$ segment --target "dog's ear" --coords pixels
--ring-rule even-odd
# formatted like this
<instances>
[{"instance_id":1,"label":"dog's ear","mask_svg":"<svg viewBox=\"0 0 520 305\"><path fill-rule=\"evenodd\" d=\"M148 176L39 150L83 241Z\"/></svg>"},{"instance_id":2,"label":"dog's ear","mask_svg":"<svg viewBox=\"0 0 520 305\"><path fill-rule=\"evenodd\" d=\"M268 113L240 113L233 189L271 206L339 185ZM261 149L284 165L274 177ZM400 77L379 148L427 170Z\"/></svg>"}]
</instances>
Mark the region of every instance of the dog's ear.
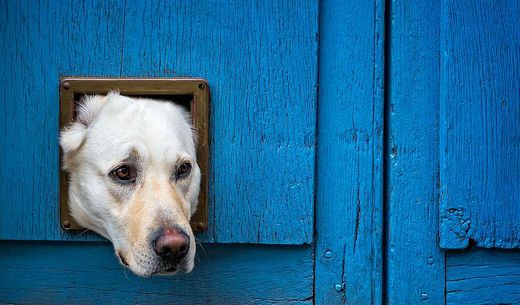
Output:
<instances>
[{"instance_id":1,"label":"dog's ear","mask_svg":"<svg viewBox=\"0 0 520 305\"><path fill-rule=\"evenodd\" d=\"M75 121L70 125L62 130L60 134L60 145L64 153L65 157L79 148L83 142L88 128L106 102L108 96L93 95L95 96L84 96L78 105Z\"/></svg>"},{"instance_id":2,"label":"dog's ear","mask_svg":"<svg viewBox=\"0 0 520 305\"><path fill-rule=\"evenodd\" d=\"M108 98L114 94L110 93L106 96L97 95L93 95L89 96L87 95L82 98L78 104L76 119L76 122L81 124L86 127L90 125L97 115L103 106L105 105Z\"/></svg>"}]
</instances>

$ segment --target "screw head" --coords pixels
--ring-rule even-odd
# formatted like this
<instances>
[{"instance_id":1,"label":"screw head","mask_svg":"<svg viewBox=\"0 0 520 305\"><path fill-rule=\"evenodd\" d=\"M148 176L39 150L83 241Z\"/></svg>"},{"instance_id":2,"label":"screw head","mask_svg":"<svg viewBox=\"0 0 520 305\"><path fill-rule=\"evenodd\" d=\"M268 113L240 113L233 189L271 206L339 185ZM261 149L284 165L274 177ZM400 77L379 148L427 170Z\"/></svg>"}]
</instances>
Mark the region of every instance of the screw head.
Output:
<instances>
[{"instance_id":1,"label":"screw head","mask_svg":"<svg viewBox=\"0 0 520 305\"><path fill-rule=\"evenodd\" d=\"M337 292L341 292L345 290L345 285L346 287L345 283L341 283L343 284L337 284L335 285L335 289Z\"/></svg>"},{"instance_id":2,"label":"screw head","mask_svg":"<svg viewBox=\"0 0 520 305\"><path fill-rule=\"evenodd\" d=\"M332 252L330 250L326 250L324 254L325 257L327 258L331 258L332 256Z\"/></svg>"},{"instance_id":3,"label":"screw head","mask_svg":"<svg viewBox=\"0 0 520 305\"><path fill-rule=\"evenodd\" d=\"M70 221L66 220L62 223L62 227L67 230L70 229L71 225Z\"/></svg>"},{"instance_id":4,"label":"screw head","mask_svg":"<svg viewBox=\"0 0 520 305\"><path fill-rule=\"evenodd\" d=\"M427 300L428 298L428 297L427 293L421 293L421 299L423 300Z\"/></svg>"},{"instance_id":5,"label":"screw head","mask_svg":"<svg viewBox=\"0 0 520 305\"><path fill-rule=\"evenodd\" d=\"M205 84L204 83L200 83L198 86L199 89L203 90L205 88Z\"/></svg>"},{"instance_id":6,"label":"screw head","mask_svg":"<svg viewBox=\"0 0 520 305\"><path fill-rule=\"evenodd\" d=\"M199 222L196 224L196 228L198 231L202 231L206 229L207 228L206 224L202 223L204 222Z\"/></svg>"},{"instance_id":7,"label":"screw head","mask_svg":"<svg viewBox=\"0 0 520 305\"><path fill-rule=\"evenodd\" d=\"M68 90L72 87L71 86L69 82L64 82L62 85L63 89Z\"/></svg>"}]
</instances>

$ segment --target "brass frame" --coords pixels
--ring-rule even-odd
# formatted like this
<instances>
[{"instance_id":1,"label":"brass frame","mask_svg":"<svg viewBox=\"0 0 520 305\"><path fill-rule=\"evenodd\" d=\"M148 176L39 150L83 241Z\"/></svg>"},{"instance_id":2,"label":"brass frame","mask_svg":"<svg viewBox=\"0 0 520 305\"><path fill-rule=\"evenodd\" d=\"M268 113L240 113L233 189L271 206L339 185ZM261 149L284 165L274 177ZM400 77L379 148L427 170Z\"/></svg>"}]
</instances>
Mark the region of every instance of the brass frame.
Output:
<instances>
[{"instance_id":1,"label":"brass frame","mask_svg":"<svg viewBox=\"0 0 520 305\"><path fill-rule=\"evenodd\" d=\"M61 129L73 122L76 103L73 97L77 94L105 94L113 90L118 90L121 94L150 96L157 95L193 95L190 110L193 126L197 132L198 137L197 156L197 161L202 173L201 185L198 203L198 208L191 220L191 225L194 231L205 231L208 226L208 191L209 149L209 109L210 97L208 83L202 79L178 78L174 79L120 78L89 78L67 77L60 80L60 106L59 125ZM72 217L69 212L68 199L68 181L67 174L60 169L60 222L63 229L69 231L84 230ZM60 149L60 166L62 159L62 154Z\"/></svg>"}]
</instances>

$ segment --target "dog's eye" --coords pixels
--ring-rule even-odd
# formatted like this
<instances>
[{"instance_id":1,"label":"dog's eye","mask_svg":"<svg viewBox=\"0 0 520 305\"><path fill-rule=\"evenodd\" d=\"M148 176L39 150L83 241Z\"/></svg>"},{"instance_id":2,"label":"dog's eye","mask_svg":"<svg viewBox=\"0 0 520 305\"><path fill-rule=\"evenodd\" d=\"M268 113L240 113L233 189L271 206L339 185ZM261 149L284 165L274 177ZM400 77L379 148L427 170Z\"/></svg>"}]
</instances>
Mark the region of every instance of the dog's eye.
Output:
<instances>
[{"instance_id":1,"label":"dog's eye","mask_svg":"<svg viewBox=\"0 0 520 305\"><path fill-rule=\"evenodd\" d=\"M131 182L135 181L135 176L136 178L135 172L130 166L126 165L122 165L111 172L111 176L118 180L122 182Z\"/></svg>"},{"instance_id":2,"label":"dog's eye","mask_svg":"<svg viewBox=\"0 0 520 305\"><path fill-rule=\"evenodd\" d=\"M192 167L191 163L187 162L186 162L184 163L183 163L179 166L178 167L175 175L176 177L176 179L182 178L186 176L190 173Z\"/></svg>"}]
</instances>

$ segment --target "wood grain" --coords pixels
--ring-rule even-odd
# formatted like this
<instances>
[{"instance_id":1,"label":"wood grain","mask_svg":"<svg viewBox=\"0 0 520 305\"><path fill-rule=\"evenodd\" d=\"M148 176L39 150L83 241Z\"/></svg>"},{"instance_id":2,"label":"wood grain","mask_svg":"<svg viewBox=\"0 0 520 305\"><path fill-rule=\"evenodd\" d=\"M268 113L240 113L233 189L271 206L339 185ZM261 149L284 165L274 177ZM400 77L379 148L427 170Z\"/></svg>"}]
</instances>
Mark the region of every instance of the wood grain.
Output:
<instances>
[{"instance_id":1,"label":"wood grain","mask_svg":"<svg viewBox=\"0 0 520 305\"><path fill-rule=\"evenodd\" d=\"M506 250L492 250L472 249L474 250L463 252L449 252L447 256L446 273L446 304L465 304L469 305L494 304L507 304L509 305L520 304L520 256L518 252Z\"/></svg>"},{"instance_id":2,"label":"wood grain","mask_svg":"<svg viewBox=\"0 0 520 305\"><path fill-rule=\"evenodd\" d=\"M0 247L0 303L5 304L308 304L312 304L313 252L312 247L232 246L204 245L206 252L199 251L199 261L192 273L172 276L158 276L147 279L138 278L121 267L114 256L112 247L107 243L91 242L87 243L41 242L3 242Z\"/></svg>"},{"instance_id":3,"label":"wood grain","mask_svg":"<svg viewBox=\"0 0 520 305\"><path fill-rule=\"evenodd\" d=\"M88 235L72 236L60 230L58 215L58 82L60 76L153 77L200 77L208 80L212 96L211 122L210 217L209 231L199 237L205 241L228 243L308 244L313 241L314 174L317 73L317 30L318 2L282 1L255 2L251 1L222 2L180 1L26 1L4 1L1 8L0 59L2 74L1 90L0 185L0 238L28 240L83 240L96 238Z\"/></svg>"},{"instance_id":4,"label":"wood grain","mask_svg":"<svg viewBox=\"0 0 520 305\"><path fill-rule=\"evenodd\" d=\"M439 125L438 121L439 101L439 23L440 7L438 1L393 1L390 13L391 28L386 57L389 61L387 68L388 81L386 89L388 97L386 111L387 128L386 143L387 147L386 192L387 241L386 253L386 304L444 304L444 270L445 266L444 253L438 245L438 211L439 189L438 183L439 141Z\"/></svg>"},{"instance_id":5,"label":"wood grain","mask_svg":"<svg viewBox=\"0 0 520 305\"><path fill-rule=\"evenodd\" d=\"M440 125L441 231L441 247L448 249L466 248L471 241L479 247L520 248L520 56L520 1L443 1L441 19L441 56Z\"/></svg>"},{"instance_id":6,"label":"wood grain","mask_svg":"<svg viewBox=\"0 0 520 305\"><path fill-rule=\"evenodd\" d=\"M60 230L58 213L58 113L59 109L58 86L60 75L72 73L82 75L118 75L119 55L104 46L120 44L123 19L119 12L124 8L121 2L113 1L68 2L64 1L4 1L1 7L0 30L0 68L3 72L0 84L1 95L0 110L1 121L0 152L0 239L31 239L38 240L68 238Z\"/></svg>"},{"instance_id":7,"label":"wood grain","mask_svg":"<svg viewBox=\"0 0 520 305\"><path fill-rule=\"evenodd\" d=\"M316 235L315 304L382 304L382 178L383 96L383 73L384 1L322 1L320 8L320 34L318 139L316 217Z\"/></svg>"}]
</instances>

